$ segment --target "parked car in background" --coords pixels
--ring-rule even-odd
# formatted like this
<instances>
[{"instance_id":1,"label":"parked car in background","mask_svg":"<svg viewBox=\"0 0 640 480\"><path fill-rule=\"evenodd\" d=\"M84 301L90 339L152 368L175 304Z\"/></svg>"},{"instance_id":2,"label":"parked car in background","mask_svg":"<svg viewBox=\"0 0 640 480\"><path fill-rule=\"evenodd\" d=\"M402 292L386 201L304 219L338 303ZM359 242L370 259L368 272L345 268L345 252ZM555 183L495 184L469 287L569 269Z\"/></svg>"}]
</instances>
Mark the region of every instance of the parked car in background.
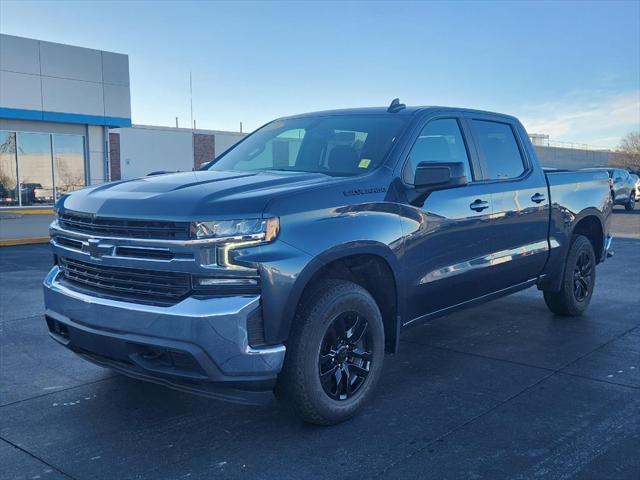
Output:
<instances>
[{"instance_id":1,"label":"parked car in background","mask_svg":"<svg viewBox=\"0 0 640 480\"><path fill-rule=\"evenodd\" d=\"M39 202L36 198L36 190L44 187L39 183L21 183L19 187L21 202L22 206L28 205L32 205Z\"/></svg>"},{"instance_id":2,"label":"parked car in background","mask_svg":"<svg viewBox=\"0 0 640 480\"><path fill-rule=\"evenodd\" d=\"M53 188L34 188L33 195L36 203L53 203L55 199L54 198L54 193Z\"/></svg>"},{"instance_id":3,"label":"parked car in background","mask_svg":"<svg viewBox=\"0 0 640 480\"><path fill-rule=\"evenodd\" d=\"M0 206L13 206L17 205L17 199L13 195L15 188L11 190L6 188L1 182L0 184Z\"/></svg>"},{"instance_id":4,"label":"parked car in background","mask_svg":"<svg viewBox=\"0 0 640 480\"><path fill-rule=\"evenodd\" d=\"M52 338L88 360L133 377L216 398L247 403L268 400L273 392L290 403L303 420L328 425L350 419L370 398L383 370L384 352L397 352L401 330L443 315L534 286L542 290L548 309L561 316L579 316L587 309L595 287L597 265L606 259L611 240L609 228L612 205L609 178L603 171L543 171L524 127L513 117L489 112L437 107L406 107L395 100L389 108L352 109L306 114L275 120L248 136L200 171L158 175L86 188L59 199L56 219L49 228L55 263L44 281L46 320Z\"/></svg>"},{"instance_id":5,"label":"parked car in background","mask_svg":"<svg viewBox=\"0 0 640 480\"><path fill-rule=\"evenodd\" d=\"M616 168L606 168L590 168L584 170L597 171L606 171L608 174L611 181L612 189L612 196L614 205L623 205L626 210L632 210L635 208L636 198L636 181L627 170Z\"/></svg>"},{"instance_id":6,"label":"parked car in background","mask_svg":"<svg viewBox=\"0 0 640 480\"><path fill-rule=\"evenodd\" d=\"M635 180L634 186L635 198L636 202L640 201L640 176L636 175L638 174L630 174L632 180Z\"/></svg>"}]
</instances>

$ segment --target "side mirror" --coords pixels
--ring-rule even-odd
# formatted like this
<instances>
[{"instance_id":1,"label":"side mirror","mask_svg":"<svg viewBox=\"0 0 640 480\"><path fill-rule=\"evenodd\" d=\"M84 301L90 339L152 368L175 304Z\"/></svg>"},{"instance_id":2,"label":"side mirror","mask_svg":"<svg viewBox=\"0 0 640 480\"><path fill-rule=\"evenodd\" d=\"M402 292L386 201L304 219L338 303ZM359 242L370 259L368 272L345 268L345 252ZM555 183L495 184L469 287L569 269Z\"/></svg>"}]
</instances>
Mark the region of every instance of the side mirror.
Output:
<instances>
[{"instance_id":1,"label":"side mirror","mask_svg":"<svg viewBox=\"0 0 640 480\"><path fill-rule=\"evenodd\" d=\"M422 162L417 165L414 180L414 185L416 189L421 189L437 190L459 186L463 186L467 184L467 178L464 164L461 162Z\"/></svg>"}]
</instances>

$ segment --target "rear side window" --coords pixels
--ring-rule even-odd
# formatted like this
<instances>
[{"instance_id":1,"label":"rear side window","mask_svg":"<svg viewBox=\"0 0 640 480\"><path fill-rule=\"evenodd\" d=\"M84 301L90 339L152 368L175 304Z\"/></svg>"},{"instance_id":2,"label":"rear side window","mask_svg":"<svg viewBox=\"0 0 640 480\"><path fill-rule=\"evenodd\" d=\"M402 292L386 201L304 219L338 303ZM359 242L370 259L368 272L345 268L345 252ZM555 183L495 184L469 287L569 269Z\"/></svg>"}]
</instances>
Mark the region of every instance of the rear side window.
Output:
<instances>
[{"instance_id":1,"label":"rear side window","mask_svg":"<svg viewBox=\"0 0 640 480\"><path fill-rule=\"evenodd\" d=\"M523 174L525 170L525 166L512 128L509 124L491 121L473 120L474 131L484 158L485 169L484 176L489 179L501 179L516 178Z\"/></svg>"}]
</instances>

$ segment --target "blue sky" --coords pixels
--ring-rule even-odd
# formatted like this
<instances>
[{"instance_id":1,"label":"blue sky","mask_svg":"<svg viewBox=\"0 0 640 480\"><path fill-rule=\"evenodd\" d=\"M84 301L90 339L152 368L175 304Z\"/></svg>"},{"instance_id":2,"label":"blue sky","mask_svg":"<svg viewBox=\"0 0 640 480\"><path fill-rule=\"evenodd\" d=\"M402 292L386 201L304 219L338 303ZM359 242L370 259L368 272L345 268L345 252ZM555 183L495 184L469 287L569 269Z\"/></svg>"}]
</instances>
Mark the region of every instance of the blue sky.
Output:
<instances>
[{"instance_id":1,"label":"blue sky","mask_svg":"<svg viewBox=\"0 0 640 480\"><path fill-rule=\"evenodd\" d=\"M394 96L411 105L448 105L495 110L520 116L530 132L551 134L551 139L614 147L624 133L640 129L640 1L573 2L253 2L106 2L1 0L0 5L0 30L5 33L129 54L133 121L138 124L173 125L178 115L182 127L189 124L189 71L193 72L194 114L198 128L237 130L240 120L249 131L277 116L322 109L388 104Z\"/></svg>"}]
</instances>

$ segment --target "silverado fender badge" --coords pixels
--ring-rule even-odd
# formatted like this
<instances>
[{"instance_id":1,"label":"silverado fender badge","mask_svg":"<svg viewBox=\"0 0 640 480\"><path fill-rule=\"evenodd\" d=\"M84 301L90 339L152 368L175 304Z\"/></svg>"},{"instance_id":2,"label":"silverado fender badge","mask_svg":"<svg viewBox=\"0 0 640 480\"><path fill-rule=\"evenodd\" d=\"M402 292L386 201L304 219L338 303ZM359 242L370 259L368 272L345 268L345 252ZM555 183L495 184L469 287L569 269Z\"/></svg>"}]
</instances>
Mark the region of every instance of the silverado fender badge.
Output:
<instances>
[{"instance_id":1,"label":"silverado fender badge","mask_svg":"<svg viewBox=\"0 0 640 480\"><path fill-rule=\"evenodd\" d=\"M386 187L370 187L368 188L360 188L344 191L342 193L346 196L362 195L376 193L382 193L386 192Z\"/></svg>"}]
</instances>

